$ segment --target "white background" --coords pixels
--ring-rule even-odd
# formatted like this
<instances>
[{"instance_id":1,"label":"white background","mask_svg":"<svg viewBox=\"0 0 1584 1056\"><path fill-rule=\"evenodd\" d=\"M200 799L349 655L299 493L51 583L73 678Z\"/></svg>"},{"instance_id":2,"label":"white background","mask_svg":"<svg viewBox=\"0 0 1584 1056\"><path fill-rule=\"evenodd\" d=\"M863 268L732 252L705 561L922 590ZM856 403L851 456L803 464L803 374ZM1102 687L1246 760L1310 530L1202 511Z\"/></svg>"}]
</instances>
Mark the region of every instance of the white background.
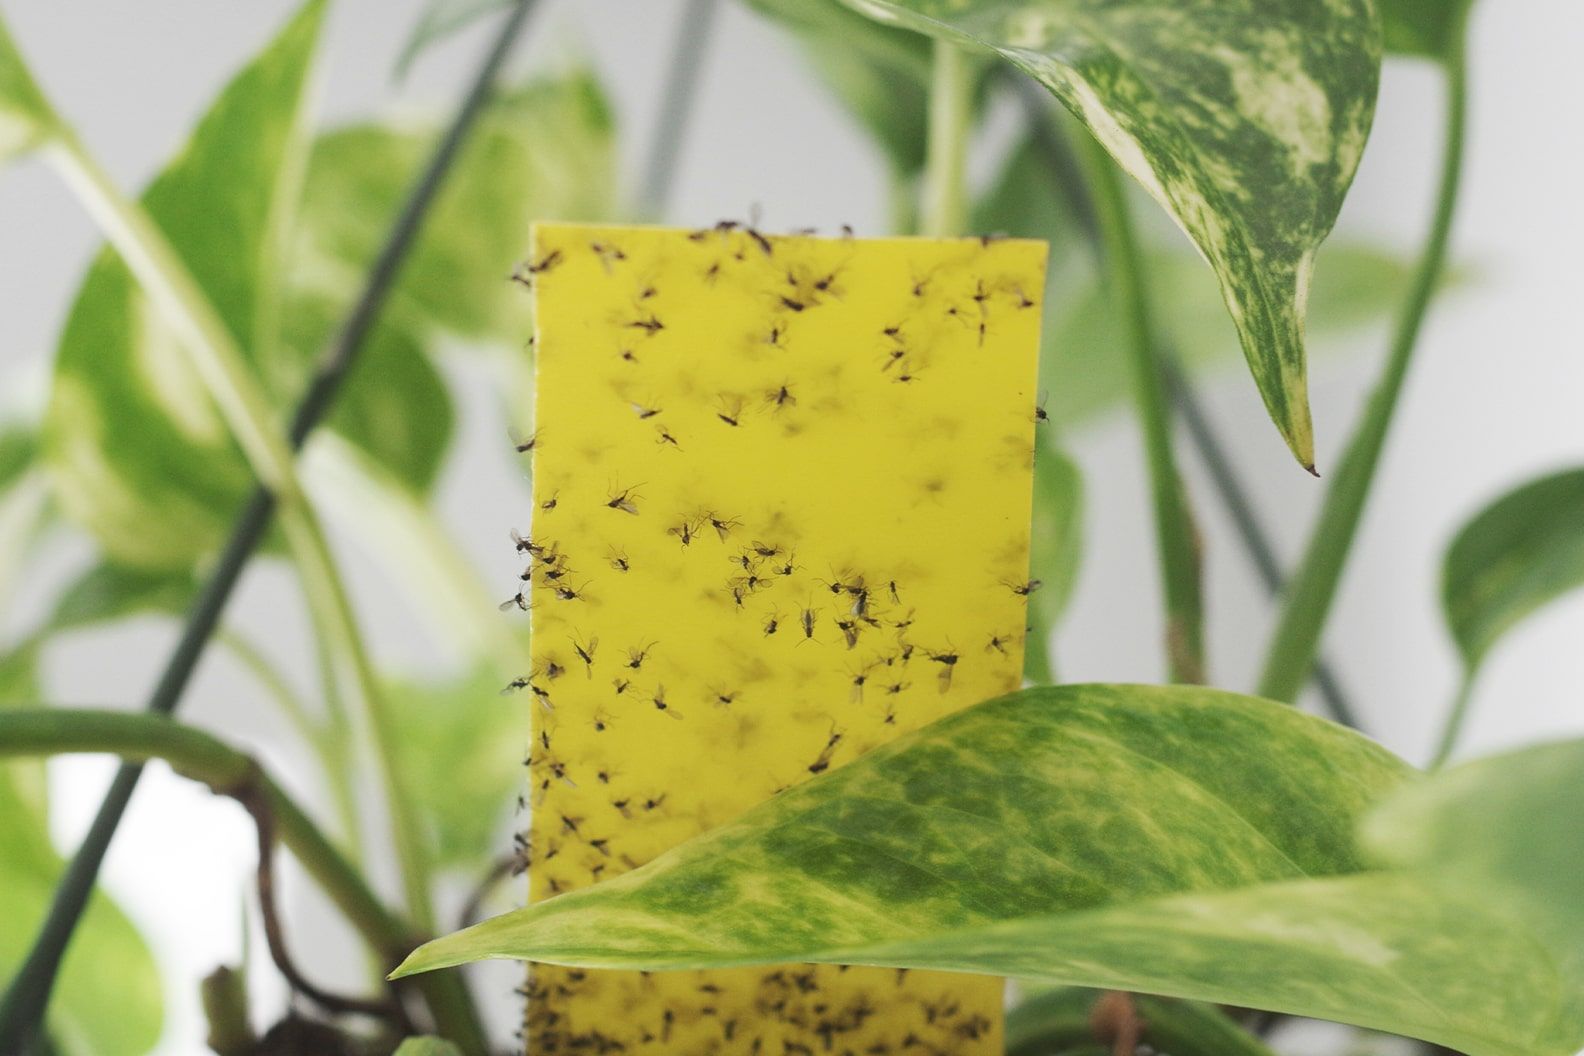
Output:
<instances>
[{"instance_id":1,"label":"white background","mask_svg":"<svg viewBox=\"0 0 1584 1056\"><path fill-rule=\"evenodd\" d=\"M1515 481L1584 459L1584 371L1579 324L1584 220L1577 189L1584 162L1583 6L1559 0L1487 1L1475 17L1470 155L1454 247L1479 278L1433 311L1326 641L1376 735L1410 759L1422 759L1455 682L1455 663L1436 608L1438 557L1453 528L1484 501ZM770 26L727 2L702 74L702 100L685 147L671 219L695 224L761 207L767 229L852 223L864 234L884 230L883 171L862 136L805 72L800 54ZM291 0L147 0L143 3L0 0L0 7L44 86L123 187L137 189L157 171L221 84L292 10ZM106 865L107 884L151 937L173 995L164 1052L192 1052L201 1042L194 983L216 964L237 960L252 836L240 811L153 767ZM1153 680L1161 678L1157 587L1137 432L1121 418L1075 436L1090 499L1082 580L1059 642L1060 669L1067 680ZM98 237L75 203L42 165L28 162L0 174L0 404L24 408L42 398L57 328ZM516 65L526 72L591 60L617 104L628 187L642 157L679 5L675 0L546 0ZM1496 651L1482 677L1465 751L1475 752L1584 730L1584 596L1574 596L1526 624ZM341 0L330 21L321 113L332 122L388 111L446 109L486 37L476 30L433 52L400 87L389 70L419 7L417 0ZM1411 252L1425 226L1440 134L1439 78L1420 65L1388 63L1373 139L1339 229ZM1298 551L1324 485L1295 468L1240 372L1207 383L1204 394L1290 560ZM1183 453L1207 538L1211 660L1216 684L1246 690L1254 678L1272 615L1187 450ZM511 580L513 556L502 541L520 492L493 425L467 417L443 493L445 518L494 584ZM48 654L48 693L60 704L135 706L147 691L176 632L152 619L76 637ZM286 733L243 676L219 658L202 666L183 714L257 751L307 793L309 769L279 747ZM1321 470L1332 464L1383 351L1378 334L1351 355L1322 360L1313 378ZM289 581L267 568L249 574L232 610L310 685L308 644ZM446 660L343 539L366 624L391 664L421 667ZM60 762L52 771L57 841L74 846L111 770L97 759ZM319 967L359 968L355 944L294 882L297 943ZM28 570L10 630L27 626L73 564L69 553ZM487 405L481 377L462 374L463 398ZM270 1012L281 990L261 971L254 987ZM511 971L490 977L509 990Z\"/></svg>"}]
</instances>

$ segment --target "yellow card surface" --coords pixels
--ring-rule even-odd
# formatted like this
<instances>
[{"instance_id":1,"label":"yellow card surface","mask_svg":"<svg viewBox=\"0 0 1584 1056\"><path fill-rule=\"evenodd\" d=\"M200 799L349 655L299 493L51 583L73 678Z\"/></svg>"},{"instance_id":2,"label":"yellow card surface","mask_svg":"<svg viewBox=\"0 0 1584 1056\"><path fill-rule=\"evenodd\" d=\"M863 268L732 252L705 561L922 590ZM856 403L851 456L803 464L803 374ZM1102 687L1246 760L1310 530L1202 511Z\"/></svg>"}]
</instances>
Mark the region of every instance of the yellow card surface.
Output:
<instances>
[{"instance_id":1,"label":"yellow card surface","mask_svg":"<svg viewBox=\"0 0 1584 1056\"><path fill-rule=\"evenodd\" d=\"M541 224L524 277L535 286L537 346L532 530L520 545L529 556L533 670L524 678L532 712L530 897L535 901L616 875L904 732L1020 685L1025 622L1043 242L777 237L730 225L703 230ZM723 972L634 973L535 967L529 985L529 1050L534 1053L1000 1053L1001 981L919 972L791 966Z\"/></svg>"}]
</instances>

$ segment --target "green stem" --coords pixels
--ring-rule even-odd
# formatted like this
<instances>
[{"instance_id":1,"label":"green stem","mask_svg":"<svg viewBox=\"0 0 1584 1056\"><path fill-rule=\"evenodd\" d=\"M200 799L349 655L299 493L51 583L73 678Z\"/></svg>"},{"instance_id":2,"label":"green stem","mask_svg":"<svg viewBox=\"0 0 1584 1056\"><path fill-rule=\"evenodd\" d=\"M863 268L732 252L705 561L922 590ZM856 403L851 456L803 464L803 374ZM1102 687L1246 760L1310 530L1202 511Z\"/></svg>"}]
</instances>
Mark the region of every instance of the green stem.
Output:
<instances>
[{"instance_id":1,"label":"green stem","mask_svg":"<svg viewBox=\"0 0 1584 1056\"><path fill-rule=\"evenodd\" d=\"M412 927L384 906L363 879L299 805L248 756L233 749L206 733L162 716L126 712L61 709L27 709L0 713L0 757L37 756L71 753L110 753L129 761L165 760L176 772L206 785L219 794L234 794L253 787L262 792L272 814L276 834L346 918L384 960L393 965L416 944ZM487 1046L458 974L450 973L434 985L422 984L425 996L443 1032L477 1054Z\"/></svg>"},{"instance_id":2,"label":"green stem","mask_svg":"<svg viewBox=\"0 0 1584 1056\"><path fill-rule=\"evenodd\" d=\"M223 627L216 632L215 640L227 650L274 702L301 738L322 755L325 742L324 730L319 721L310 713L301 697L258 645L241 632L231 627Z\"/></svg>"},{"instance_id":3,"label":"green stem","mask_svg":"<svg viewBox=\"0 0 1584 1056\"><path fill-rule=\"evenodd\" d=\"M404 487L387 469L353 445L332 433L320 437L302 466L303 480L318 506L347 525L377 523L382 527L368 540L369 551L383 562L391 577L411 599L416 613L442 638L449 638L462 655L474 657L485 651L506 671L525 672L532 664L523 638L500 615L478 572L437 519L433 510Z\"/></svg>"},{"instance_id":4,"label":"green stem","mask_svg":"<svg viewBox=\"0 0 1584 1056\"><path fill-rule=\"evenodd\" d=\"M333 800L344 847L354 862L362 862L363 848L353 785L354 770L350 756L350 740L345 734L343 721L338 721L338 708L332 704L326 721L320 721L309 712L304 701L260 648L243 634L231 628L220 628L215 639L223 645L275 702L302 739L312 748L318 759ZM337 700L332 679L326 679L326 702ZM322 655L324 650L322 641L315 635L315 650Z\"/></svg>"},{"instance_id":5,"label":"green stem","mask_svg":"<svg viewBox=\"0 0 1584 1056\"><path fill-rule=\"evenodd\" d=\"M1437 203L1413 282L1396 328L1385 367L1340 462L1301 563L1285 594L1280 618L1270 644L1258 692L1263 697L1292 702L1312 671L1322 632L1353 543L1391 425L1424 318L1443 274L1461 177L1467 105L1466 63L1461 42L1446 61L1447 85L1446 125Z\"/></svg>"},{"instance_id":6,"label":"green stem","mask_svg":"<svg viewBox=\"0 0 1584 1056\"><path fill-rule=\"evenodd\" d=\"M433 926L427 860L417 821L395 757L393 732L380 706L380 694L324 536L298 482L293 453L235 339L174 249L140 205L125 198L74 136L64 133L50 148L63 173L139 281L185 338L181 343L264 486L274 492L288 543L305 575L315 582L324 604L317 607L322 627L346 662L365 707L386 784L395 842L411 914L426 929Z\"/></svg>"},{"instance_id":7,"label":"green stem","mask_svg":"<svg viewBox=\"0 0 1584 1056\"><path fill-rule=\"evenodd\" d=\"M382 691L362 639L348 595L322 532L315 521L307 518L282 522L300 569L314 622L362 703L361 715L366 722L385 789L392 832L409 915L423 930L434 930L429 853L412 792L399 758L397 744L399 733L396 723L384 705Z\"/></svg>"},{"instance_id":8,"label":"green stem","mask_svg":"<svg viewBox=\"0 0 1584 1056\"><path fill-rule=\"evenodd\" d=\"M1142 1038L1154 1050L1180 1056L1274 1056L1270 1049L1212 1005L1147 995L1132 995L1143 1026ZM1090 1016L1100 991L1063 987L1034 995L1016 1006L1006 1017L1005 1050L1007 1056L1044 1056L1048 1053L1076 1054L1098 1044Z\"/></svg>"},{"instance_id":9,"label":"green stem","mask_svg":"<svg viewBox=\"0 0 1584 1056\"><path fill-rule=\"evenodd\" d=\"M1202 607L1198 537L1174 456L1171 413L1156 350L1158 346L1148 294L1144 259L1134 231L1119 171L1098 142L1087 136L1081 151L1101 228L1108 287L1114 291L1122 313L1131 359L1133 388L1146 452L1166 612L1168 673L1172 682L1199 683L1204 681Z\"/></svg>"},{"instance_id":10,"label":"green stem","mask_svg":"<svg viewBox=\"0 0 1584 1056\"><path fill-rule=\"evenodd\" d=\"M1460 739L1469 713L1476 673L1471 669L1466 669L1462 675L1458 689L1454 697L1435 751L1427 769L1433 771L1441 769L1451 757Z\"/></svg>"},{"instance_id":11,"label":"green stem","mask_svg":"<svg viewBox=\"0 0 1584 1056\"><path fill-rule=\"evenodd\" d=\"M963 234L967 224L966 164L967 140L970 133L974 60L965 51L953 43L939 39L934 42L928 122L928 140L920 234L936 237L954 237Z\"/></svg>"},{"instance_id":12,"label":"green stem","mask_svg":"<svg viewBox=\"0 0 1584 1056\"><path fill-rule=\"evenodd\" d=\"M661 97L660 111L654 124L649 154L637 200L637 214L653 221L663 220L669 200L700 74L704 67L704 57L720 5L718 0L688 0L678 25L675 44Z\"/></svg>"}]
</instances>

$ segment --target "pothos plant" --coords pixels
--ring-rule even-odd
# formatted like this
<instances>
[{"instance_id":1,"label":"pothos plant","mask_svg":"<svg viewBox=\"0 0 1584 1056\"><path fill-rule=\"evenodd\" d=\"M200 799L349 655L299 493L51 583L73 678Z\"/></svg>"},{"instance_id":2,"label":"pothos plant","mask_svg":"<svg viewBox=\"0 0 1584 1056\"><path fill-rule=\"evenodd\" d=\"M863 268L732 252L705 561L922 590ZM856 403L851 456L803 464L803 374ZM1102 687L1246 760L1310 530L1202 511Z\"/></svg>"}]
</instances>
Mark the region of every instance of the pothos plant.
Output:
<instances>
[{"instance_id":1,"label":"pothos plant","mask_svg":"<svg viewBox=\"0 0 1584 1056\"><path fill-rule=\"evenodd\" d=\"M10 980L0 1015L0 1050L142 1053L159 1037L161 997L147 947L92 879L144 761L156 758L244 804L259 825L259 898L273 961L313 1015L294 1013L259 1037L234 973L205 981L212 1046L222 1053L309 1050L487 1051L474 994L452 966L489 956L644 970L800 961L977 971L1021 980L1006 1032L1008 1052L1263 1053L1279 1016L1312 1016L1486 1056L1572 1052L1584 1045L1583 744L1564 742L1447 769L1483 661L1511 625L1584 579L1584 468L1522 484L1469 519L1446 552L1442 603L1466 673L1427 774L1344 727L1368 718L1330 678L1320 687L1337 725L1291 707L1320 668L1319 645L1427 309L1443 281L1463 153L1467 5L1456 0L1089 0L751 0L797 38L888 163L899 232L1007 232L1051 241L1043 368L1051 392L1037 465L1027 690L971 708L809 782L637 870L434 941L444 891L485 878L464 922L517 863L502 841L520 780L521 717L496 692L526 667L526 644L441 523L436 489L457 415L444 358L482 353L499 372L503 425L527 407L526 303L508 281L532 220L631 217L613 189L615 129L596 78L582 69L500 86L496 74L532 3L439 2L423 17L404 62L461 24L503 8L498 36L450 125L315 127L307 98L326 0L309 0L220 93L170 165L135 199L109 180L0 23L0 158L45 155L105 232L60 332L47 403L8 422L0 439L0 584L28 574L40 550L86 536L99 553L42 619L6 640L0 666L0 756L109 752L127 761L90 836L68 865L50 845L40 771L13 762L0 772L0 959ZM1167 686L1060 686L1049 650L1081 555L1081 478L1063 439L1130 399L1145 441L1165 606ZM1283 443L1313 472L1305 344L1390 314L1395 323L1379 383L1332 470L1308 549L1286 584L1192 394L1192 378L1239 347ZM1383 55L1433 65L1445 85L1442 179L1420 258L1408 265L1366 245L1325 245L1369 132ZM1183 418L1281 609L1255 698L1206 687L1198 543L1175 449ZM140 714L46 707L39 657L79 629L152 612L184 621L178 645ZM210 643L251 673L324 773L328 801L304 805L237 747L169 716ZM455 678L426 684L375 666L323 527L324 519L379 527L358 534L456 656ZM367 998L328 993L292 955L270 882L276 846L293 853L400 983ZM305 694L224 606L253 555L295 572L320 659L317 686ZM991 98L1009 94L1023 106L1023 130L991 184L975 196L964 175L968 143ZM691 0L655 142L677 142L713 3ZM378 891L360 817L365 755L372 756L402 883L399 897ZM639 197L646 218L661 217L674 152L657 149ZM786 853L818 831L865 854ZM1188 237L1155 233L1138 186ZM897 874L928 840L930 870ZM973 790L973 814L947 808L962 789ZM741 897L774 882L774 904Z\"/></svg>"}]
</instances>

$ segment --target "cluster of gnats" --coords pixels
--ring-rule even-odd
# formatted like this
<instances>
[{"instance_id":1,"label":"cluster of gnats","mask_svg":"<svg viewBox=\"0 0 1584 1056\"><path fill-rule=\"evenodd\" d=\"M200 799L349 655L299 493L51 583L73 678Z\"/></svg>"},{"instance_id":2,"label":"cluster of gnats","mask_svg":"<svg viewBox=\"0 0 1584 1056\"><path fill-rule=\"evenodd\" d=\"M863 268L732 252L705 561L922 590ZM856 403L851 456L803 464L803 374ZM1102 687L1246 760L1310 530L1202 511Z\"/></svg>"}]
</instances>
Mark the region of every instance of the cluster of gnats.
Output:
<instances>
[{"instance_id":1,"label":"cluster of gnats","mask_svg":"<svg viewBox=\"0 0 1584 1056\"><path fill-rule=\"evenodd\" d=\"M535 836L517 836L517 859L523 869L560 860L573 884L542 867L534 871L545 893L559 894L585 877L594 881L640 866L587 816L553 810L547 796L557 785L581 790L612 825L667 813L664 790L635 791L611 763L589 759L576 765L557 751L557 724L586 723L598 735L640 715L683 723L715 710L750 711L760 703L748 676L677 693L645 661L668 652L665 641L604 641L589 631L588 605L619 592L619 583L651 550L636 533L660 533L692 563L719 560L709 600L749 624L773 655L837 665L852 706L883 708L882 725L897 726L896 704L919 682L944 694L970 665L1017 656L1026 628L1006 627L970 643L916 636L906 568L831 566L803 557L827 576L811 575L799 558L796 533L777 535L775 525L723 508L663 509L645 497L643 480L612 480L598 500L570 485L537 492L532 537L512 533L515 549L526 558L521 587L500 607L555 612L553 641L536 627L535 664L502 692L529 691L540 712L528 758ZM867 984L824 993L819 982L846 973L845 967L780 968L758 972L756 985L724 992L709 973L697 973L696 994L644 1006L643 1019L591 1026L573 999L594 994L611 973L536 966L524 988L533 1051L550 1054L678 1051L786 1056L944 1056L993 1035L992 1021L948 996L929 1000L904 992L905 970L893 974L898 995L913 1008L907 1026L878 1039L864 1029L877 1014L875 999L894 1004ZM729 219L692 232L687 239L713 254L698 265L713 286L735 262L776 269L757 354L770 358L786 351L796 320L845 294L842 268L811 268L777 257L779 238ZM790 367L755 390L705 395L709 412L680 425L668 398L621 399L664 451L711 450L708 430L726 435L797 417L804 388ZM947 302L945 314L984 344L997 310L1038 308L1020 286L979 281ZM630 314L613 323L620 362L636 366L649 358L644 343L668 330L664 298L651 281L637 281ZM874 372L897 385L911 386L930 370L928 357L903 319L876 332ZM839 753L867 748L834 721L790 783L831 770ZM570 510L587 508L614 525L590 546L554 526ZM550 249L518 267L511 279L529 287L583 249ZM629 253L610 240L592 240L586 247L609 275L629 263ZM1037 580L988 579L997 588L1025 598L1040 586ZM926 274L912 279L911 297L941 299ZM542 450L544 435L513 440L520 454ZM574 705L556 709L558 687L575 687Z\"/></svg>"}]
</instances>

